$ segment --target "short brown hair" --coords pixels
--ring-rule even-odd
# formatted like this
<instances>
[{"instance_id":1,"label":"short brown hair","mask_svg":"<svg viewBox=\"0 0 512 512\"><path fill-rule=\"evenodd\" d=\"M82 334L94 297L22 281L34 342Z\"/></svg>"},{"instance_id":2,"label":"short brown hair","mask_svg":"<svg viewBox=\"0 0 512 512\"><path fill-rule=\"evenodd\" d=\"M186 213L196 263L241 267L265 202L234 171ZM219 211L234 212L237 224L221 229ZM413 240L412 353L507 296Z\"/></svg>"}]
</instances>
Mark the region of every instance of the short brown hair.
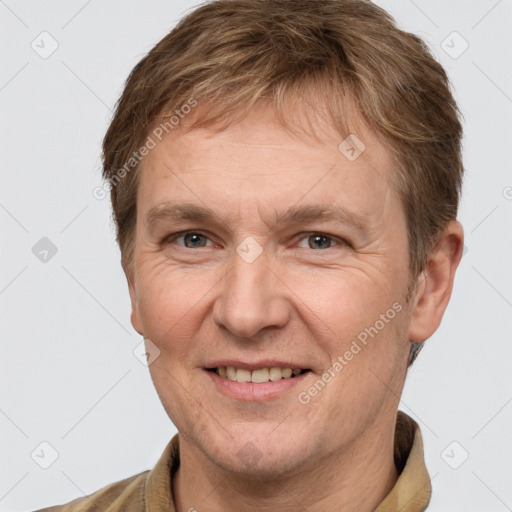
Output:
<instances>
[{"instance_id":1,"label":"short brown hair","mask_svg":"<svg viewBox=\"0 0 512 512\"><path fill-rule=\"evenodd\" d=\"M461 115L450 91L449 79L424 42L415 35L398 29L393 18L385 11L368 0L213 0L202 5L189 14L138 63L129 76L103 143L103 176L111 185L111 200L124 268L131 268L133 257L139 161L138 154L156 123L194 101L206 106L189 129L224 120L229 124L245 114L259 101L271 101L280 119L286 120L285 102L291 98L306 99L325 109L330 120L343 137L347 135L344 108L347 99L354 100L361 117L386 144L395 164L394 180L407 216L411 276L416 277L425 267L428 255L441 231L449 221L456 218L462 183Z\"/></svg>"}]
</instances>

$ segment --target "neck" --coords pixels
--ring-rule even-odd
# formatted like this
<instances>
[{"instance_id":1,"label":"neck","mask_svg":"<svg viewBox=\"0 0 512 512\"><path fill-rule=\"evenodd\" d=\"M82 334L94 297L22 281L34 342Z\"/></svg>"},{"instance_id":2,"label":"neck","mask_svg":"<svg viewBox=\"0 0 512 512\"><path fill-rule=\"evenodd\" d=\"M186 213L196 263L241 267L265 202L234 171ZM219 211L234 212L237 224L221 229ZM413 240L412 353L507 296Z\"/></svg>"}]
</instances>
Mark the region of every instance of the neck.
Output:
<instances>
[{"instance_id":1,"label":"neck","mask_svg":"<svg viewBox=\"0 0 512 512\"><path fill-rule=\"evenodd\" d=\"M384 432L369 432L358 438L354 445L307 465L304 469L293 474L279 477L273 476L265 481L229 472L215 465L187 440L180 438L180 465L175 474L172 483L176 512L201 512L206 509L210 512L253 511L265 512L269 511L292 512L302 507L311 512L330 510L343 510L347 512L372 512L389 493L398 479L393 452L394 424Z\"/></svg>"}]
</instances>

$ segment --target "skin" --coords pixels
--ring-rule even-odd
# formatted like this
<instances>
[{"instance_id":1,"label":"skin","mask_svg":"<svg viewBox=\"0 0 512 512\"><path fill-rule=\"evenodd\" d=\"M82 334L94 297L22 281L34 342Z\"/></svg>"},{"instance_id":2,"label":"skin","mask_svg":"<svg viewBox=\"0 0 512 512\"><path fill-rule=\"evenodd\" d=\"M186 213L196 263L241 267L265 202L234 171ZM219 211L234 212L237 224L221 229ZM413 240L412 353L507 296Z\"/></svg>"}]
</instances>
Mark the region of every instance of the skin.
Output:
<instances>
[{"instance_id":1,"label":"skin","mask_svg":"<svg viewBox=\"0 0 512 512\"><path fill-rule=\"evenodd\" d=\"M180 433L180 466L172 483L177 512L194 509L211 511L322 510L371 511L384 499L399 478L393 460L394 429L399 399L404 384L411 341L424 341L437 330L451 294L454 275L462 254L463 230L455 220L446 227L429 259L426 272L417 277L410 302L405 301L410 284L406 219L399 197L391 185L392 165L384 144L360 122L352 128L367 149L352 163L338 149L340 134L317 117L312 122L322 142L307 135L294 135L278 124L270 107L260 105L244 120L221 131L175 129L143 161L137 199L137 218L133 272L125 266L132 306L131 325L161 351L150 367L151 377L165 409ZM224 394L205 370L206 364L220 357L250 362L265 359L292 361L312 370L291 388L268 400L240 400ZM339 205L365 218L365 233L345 223L320 220L294 225L274 226L273 215L292 206L308 204ZM298 394L308 390L349 348L360 332L376 323L396 302L403 307L307 404L299 403ZM148 225L147 212L167 202L191 203L212 209L220 218L219 222L163 219ZM235 250L250 235L263 249L259 258L248 264ZM237 455L247 445L258 455L250 461ZM169 235L185 231L193 233L173 239ZM315 234L329 235L315 244Z\"/></svg>"}]
</instances>

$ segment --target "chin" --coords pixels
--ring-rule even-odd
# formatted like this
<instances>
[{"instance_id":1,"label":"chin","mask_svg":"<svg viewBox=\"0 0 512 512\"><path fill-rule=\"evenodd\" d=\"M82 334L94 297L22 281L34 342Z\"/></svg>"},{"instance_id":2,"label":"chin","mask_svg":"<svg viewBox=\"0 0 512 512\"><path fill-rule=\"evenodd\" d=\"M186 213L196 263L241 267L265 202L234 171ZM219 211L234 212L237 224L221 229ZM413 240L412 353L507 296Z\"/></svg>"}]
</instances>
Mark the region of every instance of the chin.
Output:
<instances>
[{"instance_id":1,"label":"chin","mask_svg":"<svg viewBox=\"0 0 512 512\"><path fill-rule=\"evenodd\" d=\"M247 475L250 479L269 480L293 474L303 468L305 460L308 456L308 450L311 450L311 442L291 439L289 433L285 433L285 436L280 436L270 433L272 429L267 427L264 433L249 432L249 428L232 438L228 436L217 437L215 442L209 442L200 447L211 462L229 472Z\"/></svg>"}]
</instances>

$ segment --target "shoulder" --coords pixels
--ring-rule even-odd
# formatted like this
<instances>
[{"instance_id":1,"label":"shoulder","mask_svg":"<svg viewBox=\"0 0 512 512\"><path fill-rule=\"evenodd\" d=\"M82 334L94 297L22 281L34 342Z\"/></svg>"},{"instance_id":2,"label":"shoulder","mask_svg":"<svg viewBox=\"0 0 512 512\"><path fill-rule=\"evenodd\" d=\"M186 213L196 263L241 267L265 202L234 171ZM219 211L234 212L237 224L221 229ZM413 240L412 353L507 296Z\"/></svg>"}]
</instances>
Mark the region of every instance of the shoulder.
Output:
<instances>
[{"instance_id":1,"label":"shoulder","mask_svg":"<svg viewBox=\"0 0 512 512\"><path fill-rule=\"evenodd\" d=\"M173 473L179 465L179 436L177 433L168 443L156 464L151 470L147 470L109 485L89 495L78 498L68 503L40 509L34 512L144 512L151 509L161 512L174 510L171 484Z\"/></svg>"},{"instance_id":2,"label":"shoulder","mask_svg":"<svg viewBox=\"0 0 512 512\"><path fill-rule=\"evenodd\" d=\"M87 496L80 497L66 504L53 506L35 511L36 512L114 512L124 510L130 510L130 512L143 512L145 509L145 502L144 498L146 481L150 471L148 470L143 472L111 484Z\"/></svg>"}]
</instances>

